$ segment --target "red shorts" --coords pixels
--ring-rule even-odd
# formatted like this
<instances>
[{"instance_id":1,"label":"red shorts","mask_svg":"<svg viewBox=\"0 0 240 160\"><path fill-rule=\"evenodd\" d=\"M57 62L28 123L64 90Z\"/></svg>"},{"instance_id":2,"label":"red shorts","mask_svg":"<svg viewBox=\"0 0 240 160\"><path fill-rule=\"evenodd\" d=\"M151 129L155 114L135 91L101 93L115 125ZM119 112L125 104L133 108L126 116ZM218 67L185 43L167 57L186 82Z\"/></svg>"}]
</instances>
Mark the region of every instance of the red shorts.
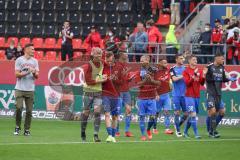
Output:
<instances>
[{"instance_id":1,"label":"red shorts","mask_svg":"<svg viewBox=\"0 0 240 160\"><path fill-rule=\"evenodd\" d=\"M151 0L151 8L154 9L158 9L156 8L161 9L163 8L163 0Z\"/></svg>"}]
</instances>

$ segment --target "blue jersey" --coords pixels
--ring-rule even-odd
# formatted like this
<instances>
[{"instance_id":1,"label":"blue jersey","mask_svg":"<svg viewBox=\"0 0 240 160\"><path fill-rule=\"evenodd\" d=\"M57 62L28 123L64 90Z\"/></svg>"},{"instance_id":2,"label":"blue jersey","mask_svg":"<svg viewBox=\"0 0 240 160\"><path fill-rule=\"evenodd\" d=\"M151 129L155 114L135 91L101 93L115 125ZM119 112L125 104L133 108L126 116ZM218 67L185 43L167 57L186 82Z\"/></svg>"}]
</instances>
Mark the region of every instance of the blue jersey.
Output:
<instances>
[{"instance_id":1,"label":"blue jersey","mask_svg":"<svg viewBox=\"0 0 240 160\"><path fill-rule=\"evenodd\" d=\"M183 79L173 82L172 95L173 96L177 96L175 97L181 96L185 96L185 93L186 87L185 83ZM176 66L172 66L174 67L171 67L170 72L171 77L173 76L177 76L175 77L182 75L185 69L185 66L179 66L181 67Z\"/></svg>"}]
</instances>

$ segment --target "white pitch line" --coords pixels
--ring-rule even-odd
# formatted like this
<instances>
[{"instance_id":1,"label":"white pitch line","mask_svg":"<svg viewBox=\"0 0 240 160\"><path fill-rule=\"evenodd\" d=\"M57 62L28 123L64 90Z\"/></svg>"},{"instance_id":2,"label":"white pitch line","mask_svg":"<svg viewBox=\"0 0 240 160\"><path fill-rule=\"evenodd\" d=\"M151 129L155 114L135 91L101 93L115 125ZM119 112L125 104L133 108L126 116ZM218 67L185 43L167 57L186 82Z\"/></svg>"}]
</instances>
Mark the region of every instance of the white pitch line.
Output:
<instances>
[{"instance_id":1,"label":"white pitch line","mask_svg":"<svg viewBox=\"0 0 240 160\"><path fill-rule=\"evenodd\" d=\"M189 140L168 140L152 141L119 141L116 143L114 144L123 143L161 143L178 142L214 142L231 141L240 141L240 139L209 139L199 140L191 139ZM78 141L74 142L68 141L70 142L41 142L25 143L0 143L0 146L17 145L56 145L73 144L106 144L106 142L94 143L96 142L84 142Z\"/></svg>"}]
</instances>

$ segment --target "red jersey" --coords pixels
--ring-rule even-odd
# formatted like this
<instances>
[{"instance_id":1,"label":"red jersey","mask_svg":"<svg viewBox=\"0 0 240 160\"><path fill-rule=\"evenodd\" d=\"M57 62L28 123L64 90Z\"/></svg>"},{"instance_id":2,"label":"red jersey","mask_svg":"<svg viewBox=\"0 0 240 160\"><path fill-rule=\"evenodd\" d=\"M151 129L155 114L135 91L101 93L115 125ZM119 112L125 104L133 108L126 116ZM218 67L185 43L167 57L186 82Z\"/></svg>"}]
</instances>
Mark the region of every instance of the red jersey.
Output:
<instances>
[{"instance_id":1,"label":"red jersey","mask_svg":"<svg viewBox=\"0 0 240 160\"><path fill-rule=\"evenodd\" d=\"M122 67L119 63L115 63L115 65L114 66L110 66L107 64L104 65L103 74L104 75L105 73L108 77L108 79L107 81L103 83L103 95L105 96L109 96L118 97L120 95L119 92L119 86L120 86L122 82L121 77L120 75L122 74L121 71ZM110 80L109 77L114 75L116 78L117 79Z\"/></svg>"},{"instance_id":2,"label":"red jersey","mask_svg":"<svg viewBox=\"0 0 240 160\"><path fill-rule=\"evenodd\" d=\"M233 57L238 57L238 60L240 60L240 40L239 42L240 36L236 37L231 37L227 40L227 44L228 44L232 45L228 47L228 50L227 59L231 60Z\"/></svg>"},{"instance_id":3,"label":"red jersey","mask_svg":"<svg viewBox=\"0 0 240 160\"><path fill-rule=\"evenodd\" d=\"M214 43L221 43L222 41L223 31L222 27L218 27L220 28L213 28L211 38L211 42Z\"/></svg>"},{"instance_id":4,"label":"red jersey","mask_svg":"<svg viewBox=\"0 0 240 160\"><path fill-rule=\"evenodd\" d=\"M122 92L128 92L129 90L129 86L130 78L129 78L130 76L129 69L127 65L127 63L123 63L119 62L119 66L120 65L122 66L121 70L122 70L121 74L122 73L120 76L122 77L120 78L122 81L121 85L119 87L119 91Z\"/></svg>"},{"instance_id":5,"label":"red jersey","mask_svg":"<svg viewBox=\"0 0 240 160\"><path fill-rule=\"evenodd\" d=\"M205 79L202 74L204 73L197 71L199 72L195 73L195 69L193 69L189 67L187 67L183 73L184 80L186 84L186 89L185 96L188 97L199 98L200 96L200 85L204 85ZM197 81L196 82L193 78L194 75L199 77L199 80Z\"/></svg>"},{"instance_id":6,"label":"red jersey","mask_svg":"<svg viewBox=\"0 0 240 160\"><path fill-rule=\"evenodd\" d=\"M160 87L159 85L157 88L158 95L161 95L167 93L171 91L170 84L170 70L168 69L160 69L156 72L155 76L156 76L155 78L156 80L161 81Z\"/></svg>"},{"instance_id":7,"label":"red jersey","mask_svg":"<svg viewBox=\"0 0 240 160\"><path fill-rule=\"evenodd\" d=\"M90 33L87 37L84 42L87 46L87 50L89 54L90 53L92 48L95 47L103 48L103 44L100 33L98 32L93 32L95 33Z\"/></svg>"},{"instance_id":8,"label":"red jersey","mask_svg":"<svg viewBox=\"0 0 240 160\"><path fill-rule=\"evenodd\" d=\"M141 99L152 99L156 98L157 94L156 85L152 84L153 83L146 82L145 84L141 86L137 86L139 89L138 94L138 98ZM140 74L140 70L136 75L135 78L135 82L137 83L142 81Z\"/></svg>"}]
</instances>

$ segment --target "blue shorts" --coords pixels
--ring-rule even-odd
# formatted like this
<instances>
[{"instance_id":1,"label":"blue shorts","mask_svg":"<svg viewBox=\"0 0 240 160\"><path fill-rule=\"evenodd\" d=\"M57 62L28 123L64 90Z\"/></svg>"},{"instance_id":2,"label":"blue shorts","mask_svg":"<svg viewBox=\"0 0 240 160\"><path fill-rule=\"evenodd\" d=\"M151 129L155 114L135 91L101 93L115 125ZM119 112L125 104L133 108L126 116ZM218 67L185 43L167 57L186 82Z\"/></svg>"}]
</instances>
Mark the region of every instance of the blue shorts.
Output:
<instances>
[{"instance_id":1,"label":"blue shorts","mask_svg":"<svg viewBox=\"0 0 240 160\"><path fill-rule=\"evenodd\" d=\"M161 112L163 110L167 111L172 110L171 103L171 101L169 93L165 93L165 94L160 95L160 99L157 101L156 102L157 108L157 112Z\"/></svg>"},{"instance_id":2,"label":"blue shorts","mask_svg":"<svg viewBox=\"0 0 240 160\"><path fill-rule=\"evenodd\" d=\"M185 97L183 96L174 96L172 97L173 107L175 111L180 110L178 111L182 110L184 112L188 111L186 109Z\"/></svg>"},{"instance_id":3,"label":"blue shorts","mask_svg":"<svg viewBox=\"0 0 240 160\"><path fill-rule=\"evenodd\" d=\"M119 113L120 108L119 110L119 108L120 104L119 106L120 101L119 98L115 97L107 96L103 96L103 104L104 112L110 112L112 116L113 115L118 115Z\"/></svg>"},{"instance_id":4,"label":"blue shorts","mask_svg":"<svg viewBox=\"0 0 240 160\"><path fill-rule=\"evenodd\" d=\"M131 97L130 92L121 92L120 95L121 105L124 106L127 104L127 105L131 106Z\"/></svg>"},{"instance_id":5,"label":"blue shorts","mask_svg":"<svg viewBox=\"0 0 240 160\"><path fill-rule=\"evenodd\" d=\"M186 97L185 96L185 100L187 112L194 112L199 113L199 106L200 98Z\"/></svg>"},{"instance_id":6,"label":"blue shorts","mask_svg":"<svg viewBox=\"0 0 240 160\"><path fill-rule=\"evenodd\" d=\"M138 112L139 116L152 115L156 115L156 100L154 99L138 99L137 102L138 108Z\"/></svg>"},{"instance_id":7,"label":"blue shorts","mask_svg":"<svg viewBox=\"0 0 240 160\"><path fill-rule=\"evenodd\" d=\"M218 110L226 108L225 107L225 105L221 98L221 96L212 96L207 94L206 99L207 97L206 104L207 108L209 109L215 107L217 112L218 111L220 111Z\"/></svg>"}]
</instances>

